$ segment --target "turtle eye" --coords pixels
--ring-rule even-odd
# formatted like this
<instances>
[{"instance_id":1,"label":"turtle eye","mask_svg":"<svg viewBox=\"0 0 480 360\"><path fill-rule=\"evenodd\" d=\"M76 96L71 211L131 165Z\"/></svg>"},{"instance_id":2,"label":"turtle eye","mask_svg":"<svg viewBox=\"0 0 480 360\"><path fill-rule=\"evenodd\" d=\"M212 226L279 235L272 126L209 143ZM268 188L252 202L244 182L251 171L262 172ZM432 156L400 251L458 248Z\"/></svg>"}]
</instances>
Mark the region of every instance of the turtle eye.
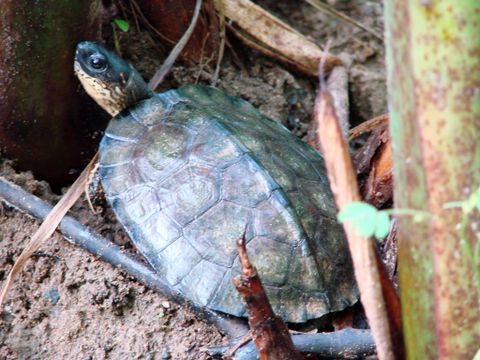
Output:
<instances>
[{"instance_id":1,"label":"turtle eye","mask_svg":"<svg viewBox=\"0 0 480 360\"><path fill-rule=\"evenodd\" d=\"M105 70L107 67L107 62L105 58L97 55L92 55L89 60L89 63L92 68L96 70Z\"/></svg>"}]
</instances>

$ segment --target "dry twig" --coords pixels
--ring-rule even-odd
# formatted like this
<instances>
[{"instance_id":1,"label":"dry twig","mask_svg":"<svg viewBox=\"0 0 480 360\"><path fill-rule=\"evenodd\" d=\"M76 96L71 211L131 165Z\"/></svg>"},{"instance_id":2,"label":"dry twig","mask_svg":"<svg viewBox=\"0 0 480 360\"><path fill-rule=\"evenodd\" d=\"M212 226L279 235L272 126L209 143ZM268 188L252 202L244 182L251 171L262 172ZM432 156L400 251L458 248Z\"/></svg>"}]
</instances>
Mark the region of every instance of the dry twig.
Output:
<instances>
[{"instance_id":1,"label":"dry twig","mask_svg":"<svg viewBox=\"0 0 480 360\"><path fill-rule=\"evenodd\" d=\"M162 82L164 78L169 71L189 40L195 28L199 16L202 3L202 0L196 0L196 3L193 16L190 24L185 33L172 50L167 58L162 65L156 72L148 84L149 88L156 89L158 85Z\"/></svg>"},{"instance_id":2,"label":"dry twig","mask_svg":"<svg viewBox=\"0 0 480 360\"><path fill-rule=\"evenodd\" d=\"M386 127L376 129L370 136L367 141L355 154L353 160L360 183L362 198L366 201L378 208L380 208L387 204L391 203L393 196L393 169L391 143L388 128Z\"/></svg>"},{"instance_id":3,"label":"dry twig","mask_svg":"<svg viewBox=\"0 0 480 360\"><path fill-rule=\"evenodd\" d=\"M306 334L292 334L292 339L296 349L301 352L318 354L322 358L364 359L375 353L375 345L371 336L370 330L363 330L348 328L343 330L326 333ZM255 360L259 358L254 344L251 342L237 350L233 359L238 360ZM229 350L224 347L217 347L208 350L209 354L214 355L223 355Z\"/></svg>"},{"instance_id":4,"label":"dry twig","mask_svg":"<svg viewBox=\"0 0 480 360\"><path fill-rule=\"evenodd\" d=\"M374 130L381 127L388 125L389 118L388 114L384 114L379 116L378 116L366 121L355 127L349 131L349 140L351 140L363 134Z\"/></svg>"},{"instance_id":5,"label":"dry twig","mask_svg":"<svg viewBox=\"0 0 480 360\"><path fill-rule=\"evenodd\" d=\"M218 55L217 62L214 74L211 82L214 87L219 79L220 70L220 66L223 59L225 49L226 37L226 30L225 17L224 4L222 0L215 0L214 4L218 14L219 19L219 23L220 33L219 31L220 41Z\"/></svg>"},{"instance_id":6,"label":"dry twig","mask_svg":"<svg viewBox=\"0 0 480 360\"><path fill-rule=\"evenodd\" d=\"M348 86L348 69L344 66L336 66L331 72L326 82L326 86L333 99L333 105L339 121L343 136L347 139L349 126L349 109ZM308 125L307 139L307 143L318 150L320 147L316 134L318 130L318 123L314 121L310 121Z\"/></svg>"},{"instance_id":7,"label":"dry twig","mask_svg":"<svg viewBox=\"0 0 480 360\"><path fill-rule=\"evenodd\" d=\"M256 269L250 262L247 255L244 235L237 241L237 249L239 254L239 258L243 274L233 279L234 284L244 301L248 314L250 330L261 360L301 360L302 356L294 347L289 331L287 327L280 317L276 316L272 309L267 297L265 293Z\"/></svg>"}]
</instances>

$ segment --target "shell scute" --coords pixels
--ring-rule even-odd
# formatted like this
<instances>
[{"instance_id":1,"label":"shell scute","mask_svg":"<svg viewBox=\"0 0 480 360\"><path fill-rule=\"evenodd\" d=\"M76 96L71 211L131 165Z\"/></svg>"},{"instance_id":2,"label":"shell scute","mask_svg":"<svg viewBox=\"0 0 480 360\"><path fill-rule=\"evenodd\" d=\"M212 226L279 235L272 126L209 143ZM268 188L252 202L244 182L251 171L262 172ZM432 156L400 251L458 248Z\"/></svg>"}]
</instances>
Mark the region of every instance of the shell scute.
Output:
<instances>
[{"instance_id":1,"label":"shell scute","mask_svg":"<svg viewBox=\"0 0 480 360\"><path fill-rule=\"evenodd\" d=\"M243 305L242 300L233 284L232 279L236 276L240 275L240 270L237 268L229 268L225 273L218 287L209 302L208 306L214 309L229 309L228 313L237 316L245 316L245 309Z\"/></svg>"},{"instance_id":2,"label":"shell scute","mask_svg":"<svg viewBox=\"0 0 480 360\"><path fill-rule=\"evenodd\" d=\"M245 154L245 150L239 147L232 137L221 128L216 126L206 126L200 131L193 144L190 155L190 162L198 164L205 164L210 166L222 168L227 167L236 162Z\"/></svg>"},{"instance_id":3,"label":"shell scute","mask_svg":"<svg viewBox=\"0 0 480 360\"><path fill-rule=\"evenodd\" d=\"M225 201L221 201L205 213L193 221L184 228L184 235L204 258L214 263L227 267L231 267L235 258L237 257L236 246L236 240L241 237L248 224L250 223L251 211L244 207Z\"/></svg>"},{"instance_id":4,"label":"shell scute","mask_svg":"<svg viewBox=\"0 0 480 360\"><path fill-rule=\"evenodd\" d=\"M159 252L155 253L155 256L151 256L151 265L166 279L169 284L173 286L177 285L194 269L196 265L202 261L202 257L190 244L184 237L179 237L168 246ZM175 266L173 266L172 259L175 259Z\"/></svg>"},{"instance_id":5,"label":"shell scute","mask_svg":"<svg viewBox=\"0 0 480 360\"><path fill-rule=\"evenodd\" d=\"M101 162L102 160L100 159L100 164L99 171L101 175L102 183L105 193L109 198L113 198L118 196L127 192L132 188L139 185L141 180L136 172L132 166L130 162L121 165L113 166L104 166Z\"/></svg>"},{"instance_id":6,"label":"shell scute","mask_svg":"<svg viewBox=\"0 0 480 360\"><path fill-rule=\"evenodd\" d=\"M114 118L114 120L110 122L107 129L105 133L106 138L116 139L117 140L127 142L134 142L140 138L144 133L146 129L143 125L135 121L132 121L132 116L130 116L129 110L122 112Z\"/></svg>"},{"instance_id":7,"label":"shell scute","mask_svg":"<svg viewBox=\"0 0 480 360\"><path fill-rule=\"evenodd\" d=\"M262 276L262 284L270 286L282 286L286 283L288 276L293 249L292 245L276 241L266 236L256 236L249 241L247 245L247 251L251 262Z\"/></svg>"},{"instance_id":8,"label":"shell scute","mask_svg":"<svg viewBox=\"0 0 480 360\"><path fill-rule=\"evenodd\" d=\"M144 222L149 217L156 213L160 210L160 205L155 191L156 190L149 186L136 186L138 187L130 188L128 192L124 192L120 197L123 199L125 218L128 218L127 222L135 222L139 224Z\"/></svg>"},{"instance_id":9,"label":"shell scute","mask_svg":"<svg viewBox=\"0 0 480 360\"><path fill-rule=\"evenodd\" d=\"M268 177L256 162L252 161L250 157L246 156L240 161L232 165L225 170L223 177L223 198L234 203L249 207L254 207L262 201L267 199L270 195L272 190L278 188L278 185Z\"/></svg>"},{"instance_id":10,"label":"shell scute","mask_svg":"<svg viewBox=\"0 0 480 360\"><path fill-rule=\"evenodd\" d=\"M179 224L184 226L212 207L219 200L220 186L220 181L211 167L188 166L173 175L160 184L157 193L159 201L162 205L162 209L173 219Z\"/></svg>"},{"instance_id":11,"label":"shell scute","mask_svg":"<svg viewBox=\"0 0 480 360\"><path fill-rule=\"evenodd\" d=\"M225 267L202 260L192 268L192 269L182 280L178 287L181 292L186 293L191 293L192 300L196 303L206 306L214 295L215 291L211 289L217 289L220 284L227 269ZM195 289L193 293L191 289Z\"/></svg>"},{"instance_id":12,"label":"shell scute","mask_svg":"<svg viewBox=\"0 0 480 360\"><path fill-rule=\"evenodd\" d=\"M304 237L303 231L298 225L298 220L291 207L286 207L283 201L283 196L277 191L273 192L271 197L259 205L255 213L254 224L254 231L256 236L268 236L274 240L289 244L295 244Z\"/></svg>"},{"instance_id":13,"label":"shell scute","mask_svg":"<svg viewBox=\"0 0 480 360\"><path fill-rule=\"evenodd\" d=\"M161 181L180 169L187 161L187 151L194 135L188 128L174 124L164 123L155 126L147 132L145 134L138 143L133 155L137 171L145 181Z\"/></svg>"}]
</instances>

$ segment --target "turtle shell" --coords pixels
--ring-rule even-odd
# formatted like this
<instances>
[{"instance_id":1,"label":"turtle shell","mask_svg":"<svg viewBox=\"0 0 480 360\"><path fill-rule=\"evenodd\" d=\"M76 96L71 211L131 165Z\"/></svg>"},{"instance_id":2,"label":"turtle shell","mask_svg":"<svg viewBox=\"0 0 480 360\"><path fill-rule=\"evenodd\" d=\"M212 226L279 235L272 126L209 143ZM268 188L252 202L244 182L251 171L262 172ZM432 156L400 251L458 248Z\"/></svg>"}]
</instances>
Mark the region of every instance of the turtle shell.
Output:
<instances>
[{"instance_id":1,"label":"turtle shell","mask_svg":"<svg viewBox=\"0 0 480 360\"><path fill-rule=\"evenodd\" d=\"M336 210L329 187L323 160L318 153L293 135L281 125L263 116L246 101L226 95L213 87L191 85L156 95L133 106L116 116L110 123L100 144L100 176L108 200L136 246L162 278L178 291L198 305L237 316L246 316L244 306L232 283L232 278L240 273L236 241L246 230L247 250L252 263L256 266L274 311L287 322L303 322L346 307L354 303L358 297L348 250L342 228L336 221Z\"/></svg>"}]
</instances>

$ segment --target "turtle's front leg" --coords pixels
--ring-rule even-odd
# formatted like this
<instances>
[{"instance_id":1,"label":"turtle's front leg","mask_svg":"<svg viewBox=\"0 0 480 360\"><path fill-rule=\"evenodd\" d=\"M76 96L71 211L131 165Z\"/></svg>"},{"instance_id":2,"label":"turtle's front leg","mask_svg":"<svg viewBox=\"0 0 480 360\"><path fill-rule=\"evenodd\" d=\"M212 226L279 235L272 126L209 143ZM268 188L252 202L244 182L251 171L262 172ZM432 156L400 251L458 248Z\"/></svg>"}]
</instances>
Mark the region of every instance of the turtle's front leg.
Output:
<instances>
[{"instance_id":1,"label":"turtle's front leg","mask_svg":"<svg viewBox=\"0 0 480 360\"><path fill-rule=\"evenodd\" d=\"M99 162L96 162L90 171L89 171L87 180L85 184L85 188L84 191L87 202L93 214L97 214L100 212L94 207L93 202L101 201L105 199L103 189L100 183L100 174L98 170L99 168Z\"/></svg>"}]
</instances>

